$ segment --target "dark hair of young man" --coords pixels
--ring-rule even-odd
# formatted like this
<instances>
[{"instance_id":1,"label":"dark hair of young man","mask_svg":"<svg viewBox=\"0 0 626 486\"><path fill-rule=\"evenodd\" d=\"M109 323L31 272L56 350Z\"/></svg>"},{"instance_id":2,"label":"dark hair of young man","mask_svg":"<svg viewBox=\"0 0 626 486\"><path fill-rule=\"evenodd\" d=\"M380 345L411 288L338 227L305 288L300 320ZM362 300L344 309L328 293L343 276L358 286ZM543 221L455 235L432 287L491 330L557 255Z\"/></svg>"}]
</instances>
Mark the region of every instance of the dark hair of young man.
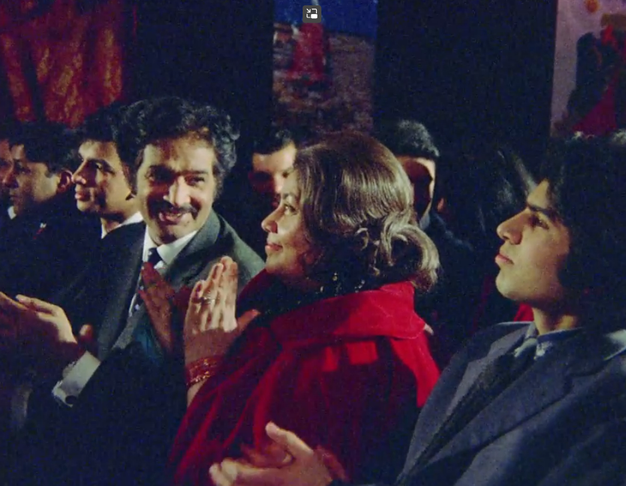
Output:
<instances>
[{"instance_id":1,"label":"dark hair of young man","mask_svg":"<svg viewBox=\"0 0 626 486\"><path fill-rule=\"evenodd\" d=\"M426 127L422 124L414 120L406 119L383 121L375 132L374 136L397 156L402 155L412 157L418 157L428 159L436 162L440 156L440 152L436 146L432 136Z\"/></svg>"},{"instance_id":2,"label":"dark hair of young man","mask_svg":"<svg viewBox=\"0 0 626 486\"><path fill-rule=\"evenodd\" d=\"M43 163L47 166L49 173L58 173L63 170L75 171L79 167L80 160L77 155L78 138L75 131L68 129L61 124L48 122L28 122L19 126L13 133L10 139L10 146L23 145L26 156L29 161Z\"/></svg>"},{"instance_id":3,"label":"dark hair of young man","mask_svg":"<svg viewBox=\"0 0 626 486\"><path fill-rule=\"evenodd\" d=\"M571 248L559 277L564 286L577 290L582 290L590 303L605 306L622 306L626 292L626 260L623 255L626 244L626 225L623 213L626 206L626 147L609 138L590 138L576 136L568 140L554 142L542 167L540 180L547 180L549 184L548 193L552 207L570 232Z\"/></svg>"},{"instance_id":4,"label":"dark hair of young man","mask_svg":"<svg viewBox=\"0 0 626 486\"><path fill-rule=\"evenodd\" d=\"M86 118L82 125L78 128L77 132L81 144L86 141L91 141L107 143L111 142L115 144L119 131L126 106L116 102L95 112ZM125 159L120 157L124 174L130 185L134 188L135 176L135 168L134 159ZM120 154L118 149L118 156Z\"/></svg>"}]
</instances>

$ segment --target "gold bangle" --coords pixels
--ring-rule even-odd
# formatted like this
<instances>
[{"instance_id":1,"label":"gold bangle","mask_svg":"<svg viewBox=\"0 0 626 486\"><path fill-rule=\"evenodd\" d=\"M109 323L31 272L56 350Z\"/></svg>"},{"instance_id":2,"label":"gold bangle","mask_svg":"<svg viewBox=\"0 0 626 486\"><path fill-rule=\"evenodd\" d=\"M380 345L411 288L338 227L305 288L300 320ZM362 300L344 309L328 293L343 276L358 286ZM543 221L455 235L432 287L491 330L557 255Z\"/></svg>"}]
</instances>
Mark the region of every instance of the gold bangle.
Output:
<instances>
[{"instance_id":1,"label":"gold bangle","mask_svg":"<svg viewBox=\"0 0 626 486\"><path fill-rule=\"evenodd\" d=\"M215 375L219 368L222 361L222 356L214 357L203 358L193 362L186 366L185 371L185 380L187 388L188 388Z\"/></svg>"}]
</instances>

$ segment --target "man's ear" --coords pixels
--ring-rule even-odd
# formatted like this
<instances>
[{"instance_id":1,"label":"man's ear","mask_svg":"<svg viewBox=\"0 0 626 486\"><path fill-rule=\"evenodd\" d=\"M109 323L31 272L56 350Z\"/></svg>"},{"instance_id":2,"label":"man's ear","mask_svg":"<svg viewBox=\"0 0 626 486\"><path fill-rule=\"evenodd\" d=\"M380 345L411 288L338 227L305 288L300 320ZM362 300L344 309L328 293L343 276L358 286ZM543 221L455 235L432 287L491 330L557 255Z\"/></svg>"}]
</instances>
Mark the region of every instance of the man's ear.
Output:
<instances>
[{"instance_id":1,"label":"man's ear","mask_svg":"<svg viewBox=\"0 0 626 486\"><path fill-rule=\"evenodd\" d=\"M56 174L59 179L59 181L57 189L57 193L60 194L64 193L70 189L73 185L72 178L72 171L66 169L62 169L59 173Z\"/></svg>"}]
</instances>

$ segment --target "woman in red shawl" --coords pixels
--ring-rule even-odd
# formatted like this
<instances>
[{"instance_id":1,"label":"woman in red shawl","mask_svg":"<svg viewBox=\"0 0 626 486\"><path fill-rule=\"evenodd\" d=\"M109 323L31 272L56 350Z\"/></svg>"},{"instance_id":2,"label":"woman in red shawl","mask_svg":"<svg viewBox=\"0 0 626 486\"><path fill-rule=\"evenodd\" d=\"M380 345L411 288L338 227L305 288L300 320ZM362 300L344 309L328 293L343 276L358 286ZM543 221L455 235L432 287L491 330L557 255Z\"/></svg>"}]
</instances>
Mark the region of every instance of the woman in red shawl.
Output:
<instances>
[{"instance_id":1,"label":"woman in red shawl","mask_svg":"<svg viewBox=\"0 0 626 486\"><path fill-rule=\"evenodd\" d=\"M335 455L357 481L391 479L401 467L415 419L439 375L428 349L423 320L413 312L413 292L429 290L434 281L439 258L433 244L416 225L409 181L397 160L384 146L366 135L344 133L325 138L322 142L300 151L282 192L280 206L261 223L268 234L266 268L244 289L237 304L238 312L255 309L235 321L236 265L227 257L214 267L209 278L193 287L184 330L189 406L170 455L174 485L209 485L209 466L225 457L244 457L251 447L262 451L267 445L265 426L269 420L294 431L308 443L318 445Z\"/></svg>"}]
</instances>

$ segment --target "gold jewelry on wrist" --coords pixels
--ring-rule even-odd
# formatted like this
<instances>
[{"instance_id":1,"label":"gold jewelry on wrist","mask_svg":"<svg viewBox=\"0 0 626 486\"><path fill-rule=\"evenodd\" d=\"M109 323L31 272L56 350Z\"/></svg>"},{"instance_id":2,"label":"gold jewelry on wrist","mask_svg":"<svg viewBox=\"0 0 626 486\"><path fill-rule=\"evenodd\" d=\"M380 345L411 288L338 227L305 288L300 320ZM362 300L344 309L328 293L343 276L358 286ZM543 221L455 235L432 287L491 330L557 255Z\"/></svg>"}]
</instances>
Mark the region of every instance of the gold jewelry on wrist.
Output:
<instances>
[{"instance_id":1,"label":"gold jewelry on wrist","mask_svg":"<svg viewBox=\"0 0 626 486\"><path fill-rule=\"evenodd\" d=\"M220 367L222 360L222 356L217 356L213 357L209 357L200 359L188 364L185 368L185 380L187 388L188 388L215 375Z\"/></svg>"}]
</instances>

